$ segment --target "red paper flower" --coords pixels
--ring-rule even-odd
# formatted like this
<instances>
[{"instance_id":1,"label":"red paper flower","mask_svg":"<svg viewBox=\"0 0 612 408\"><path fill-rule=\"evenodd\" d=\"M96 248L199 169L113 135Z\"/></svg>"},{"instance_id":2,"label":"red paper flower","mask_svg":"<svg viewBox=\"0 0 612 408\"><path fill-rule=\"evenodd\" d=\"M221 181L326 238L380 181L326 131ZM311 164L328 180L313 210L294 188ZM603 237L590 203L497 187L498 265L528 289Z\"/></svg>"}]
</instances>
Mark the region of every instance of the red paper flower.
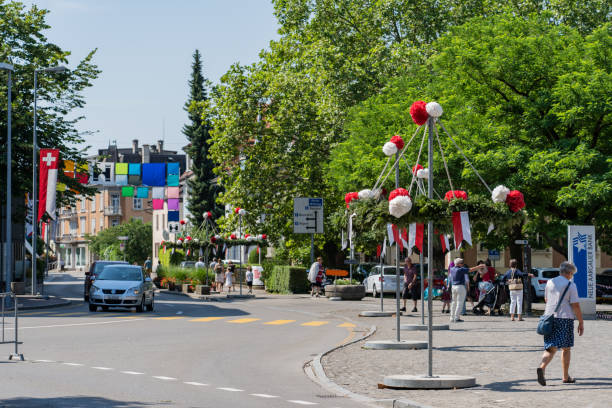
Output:
<instances>
[{"instance_id":1,"label":"red paper flower","mask_svg":"<svg viewBox=\"0 0 612 408\"><path fill-rule=\"evenodd\" d=\"M237 214L238 214L241 208L240 207L236 207L234 211L236 215Z\"/></svg>"},{"instance_id":2,"label":"red paper flower","mask_svg":"<svg viewBox=\"0 0 612 408\"><path fill-rule=\"evenodd\" d=\"M397 188L390 193L389 196L388 200L390 201L399 196L406 196L410 197L409 193L406 189L402 188Z\"/></svg>"},{"instance_id":3,"label":"red paper flower","mask_svg":"<svg viewBox=\"0 0 612 408\"><path fill-rule=\"evenodd\" d=\"M212 218L212 213L209 211L208 211L204 213L204 217L207 218Z\"/></svg>"},{"instance_id":4,"label":"red paper flower","mask_svg":"<svg viewBox=\"0 0 612 408\"><path fill-rule=\"evenodd\" d=\"M509 208L512 212L517 212L521 210L521 209L525 207L524 196L520 191L516 190L511 190L508 194L506 198L506 203L508 204Z\"/></svg>"},{"instance_id":5,"label":"red paper flower","mask_svg":"<svg viewBox=\"0 0 612 408\"><path fill-rule=\"evenodd\" d=\"M423 169L423 166L419 164L416 164L412 169L412 173L416 175L417 171Z\"/></svg>"},{"instance_id":6,"label":"red paper flower","mask_svg":"<svg viewBox=\"0 0 612 408\"><path fill-rule=\"evenodd\" d=\"M386 197L388 193L387 189L386 188L382 188L381 191L381 195L382 197Z\"/></svg>"},{"instance_id":7,"label":"red paper flower","mask_svg":"<svg viewBox=\"0 0 612 408\"><path fill-rule=\"evenodd\" d=\"M359 192L350 192L345 195L345 201L347 209L349 208L349 205L352 200L356 200L359 198L358 193Z\"/></svg>"},{"instance_id":8,"label":"red paper flower","mask_svg":"<svg viewBox=\"0 0 612 408\"><path fill-rule=\"evenodd\" d=\"M267 235L266 234L262 234L261 236L263 240L266 240L267 239Z\"/></svg>"},{"instance_id":9,"label":"red paper flower","mask_svg":"<svg viewBox=\"0 0 612 408\"><path fill-rule=\"evenodd\" d=\"M217 237L211 236L210 238L210 242L213 243L215 243L217 239L215 238Z\"/></svg>"},{"instance_id":10,"label":"red paper flower","mask_svg":"<svg viewBox=\"0 0 612 408\"><path fill-rule=\"evenodd\" d=\"M230 239L235 240L236 238L236 234L231 234L230 237Z\"/></svg>"},{"instance_id":11,"label":"red paper flower","mask_svg":"<svg viewBox=\"0 0 612 408\"><path fill-rule=\"evenodd\" d=\"M187 224L186 223L186 221L184 220L180 220L180 224L183 225Z\"/></svg>"},{"instance_id":12,"label":"red paper flower","mask_svg":"<svg viewBox=\"0 0 612 408\"><path fill-rule=\"evenodd\" d=\"M411 105L410 110L410 114L413 120L416 124L420 126L426 123L429 117L426 108L426 103L423 101L416 101Z\"/></svg>"},{"instance_id":13,"label":"red paper flower","mask_svg":"<svg viewBox=\"0 0 612 408\"><path fill-rule=\"evenodd\" d=\"M390 140L390 142L394 143L396 146L398 150L402 150L404 146L404 142L400 135L394 135Z\"/></svg>"},{"instance_id":14,"label":"red paper flower","mask_svg":"<svg viewBox=\"0 0 612 408\"><path fill-rule=\"evenodd\" d=\"M245 237L246 238L250 237L250 234L245 234L244 238Z\"/></svg>"},{"instance_id":15,"label":"red paper flower","mask_svg":"<svg viewBox=\"0 0 612 408\"><path fill-rule=\"evenodd\" d=\"M192 237L191 236L187 236L186 239L188 241L192 240Z\"/></svg>"},{"instance_id":16,"label":"red paper flower","mask_svg":"<svg viewBox=\"0 0 612 408\"><path fill-rule=\"evenodd\" d=\"M465 191L459 190L455 190L451 191L448 191L445 195L445 200L450 201L455 198L459 198L465 200L469 199L468 198L467 194Z\"/></svg>"}]
</instances>

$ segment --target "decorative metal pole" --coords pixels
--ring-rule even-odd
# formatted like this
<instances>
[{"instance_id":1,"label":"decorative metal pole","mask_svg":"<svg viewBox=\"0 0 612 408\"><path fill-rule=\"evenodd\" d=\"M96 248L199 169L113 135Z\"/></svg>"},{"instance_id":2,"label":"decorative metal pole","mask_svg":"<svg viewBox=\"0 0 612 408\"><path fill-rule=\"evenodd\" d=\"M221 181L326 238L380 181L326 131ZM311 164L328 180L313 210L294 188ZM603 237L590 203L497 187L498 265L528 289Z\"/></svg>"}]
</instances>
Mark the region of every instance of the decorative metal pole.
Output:
<instances>
[{"instance_id":1,"label":"decorative metal pole","mask_svg":"<svg viewBox=\"0 0 612 408\"><path fill-rule=\"evenodd\" d=\"M397 342L400 342L400 313L401 315L400 306L400 253L399 244L400 243L396 242L396 306L396 338ZM396 157L395 170L395 189L399 188L399 150L394 157ZM381 284L381 298L384 294L384 281L382 286ZM383 278L384 280L384 271L381 271Z\"/></svg>"},{"instance_id":2,"label":"decorative metal pole","mask_svg":"<svg viewBox=\"0 0 612 408\"><path fill-rule=\"evenodd\" d=\"M38 70L34 69L34 92L33 96L34 100L33 111L33 148L32 161L33 165L32 178L32 254L32 288L31 293L33 297L36 294L37 280L37 253L38 221L38 206L37 167L38 163L37 128L37 80Z\"/></svg>"},{"instance_id":3,"label":"decorative metal pole","mask_svg":"<svg viewBox=\"0 0 612 408\"><path fill-rule=\"evenodd\" d=\"M421 324L424 325L424 271L424 258L422 250L419 256L420 261L420 283L421 303ZM429 294L431 297L431 291L430 289Z\"/></svg>"},{"instance_id":4,"label":"decorative metal pole","mask_svg":"<svg viewBox=\"0 0 612 408\"><path fill-rule=\"evenodd\" d=\"M381 251L380 262L380 275L381 283L380 302L381 312L384 312L384 278L383 255ZM384 251L385 250L386 242L387 241L383 240L383 246L382 251ZM375 289L375 282L373 285Z\"/></svg>"},{"instance_id":5,"label":"decorative metal pole","mask_svg":"<svg viewBox=\"0 0 612 408\"><path fill-rule=\"evenodd\" d=\"M239 248L239 267L238 272L239 276L240 294L242 297L242 269L241 271L242 265L242 245L240 245ZM239 214L239 237L237 238L241 239L242 237L241 229L242 221L242 214Z\"/></svg>"},{"instance_id":6,"label":"decorative metal pole","mask_svg":"<svg viewBox=\"0 0 612 408\"><path fill-rule=\"evenodd\" d=\"M5 284L6 292L10 292L11 288L10 284L12 280L12 178L12 131L11 127L12 105L11 95L12 91L12 73L14 69L12 65L4 63L0 63L0 69L6 70L8 75L7 90L7 152L6 156L7 162L6 167L7 176L6 195L6 202L5 247L6 254L5 255ZM10 305L10 297L6 296L7 304Z\"/></svg>"},{"instance_id":7,"label":"decorative metal pole","mask_svg":"<svg viewBox=\"0 0 612 408\"><path fill-rule=\"evenodd\" d=\"M433 296L433 281L432 277L433 263L433 220L428 220L428 235L427 239L428 255L428 285L429 289L428 304L428 377L432 377L432 352L433 348L432 346L433 304L432 300ZM428 185L428 199L433 199L433 128L435 125L434 118L430 117L428 120L429 135L428 144L428 166L429 170Z\"/></svg>"}]
</instances>

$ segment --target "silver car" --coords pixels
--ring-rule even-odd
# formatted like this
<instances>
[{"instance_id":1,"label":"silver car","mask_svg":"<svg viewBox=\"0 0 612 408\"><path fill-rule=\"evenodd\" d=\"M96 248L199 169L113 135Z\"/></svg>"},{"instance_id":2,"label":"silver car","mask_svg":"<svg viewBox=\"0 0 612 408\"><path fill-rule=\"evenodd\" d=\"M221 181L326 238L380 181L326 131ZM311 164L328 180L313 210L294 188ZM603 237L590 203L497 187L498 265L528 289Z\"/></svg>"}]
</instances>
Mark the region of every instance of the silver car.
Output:
<instances>
[{"instance_id":1,"label":"silver car","mask_svg":"<svg viewBox=\"0 0 612 408\"><path fill-rule=\"evenodd\" d=\"M104 310L108 310L109 307L116 307L135 308L137 312L143 312L144 310L153 311L154 307L154 293L153 284L150 278L144 276L142 267L134 265L107 265L103 269L93 282L90 289L89 300L89 311L95 312L99 306Z\"/></svg>"}]
</instances>

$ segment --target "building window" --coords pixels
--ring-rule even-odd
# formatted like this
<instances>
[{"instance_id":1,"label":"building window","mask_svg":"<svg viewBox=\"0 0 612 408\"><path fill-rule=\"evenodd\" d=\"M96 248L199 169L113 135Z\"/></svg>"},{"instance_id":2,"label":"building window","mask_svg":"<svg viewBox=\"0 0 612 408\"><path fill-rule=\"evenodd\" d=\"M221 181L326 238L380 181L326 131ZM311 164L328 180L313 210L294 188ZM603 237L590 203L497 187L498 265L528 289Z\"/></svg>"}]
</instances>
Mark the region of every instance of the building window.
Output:
<instances>
[{"instance_id":1,"label":"building window","mask_svg":"<svg viewBox=\"0 0 612 408\"><path fill-rule=\"evenodd\" d=\"M85 212L86 210L86 199L83 197L82 196L80 203L80 208L81 212Z\"/></svg>"},{"instance_id":2,"label":"building window","mask_svg":"<svg viewBox=\"0 0 612 408\"><path fill-rule=\"evenodd\" d=\"M99 211L103 211L104 209L104 194L103 191L100 195L99 206Z\"/></svg>"},{"instance_id":3,"label":"building window","mask_svg":"<svg viewBox=\"0 0 612 408\"><path fill-rule=\"evenodd\" d=\"M77 227L78 229L77 221L75 220L71 220L70 223L70 234L72 235L76 235L77 233Z\"/></svg>"},{"instance_id":4,"label":"building window","mask_svg":"<svg viewBox=\"0 0 612 408\"><path fill-rule=\"evenodd\" d=\"M86 218L84 217L80 217L80 235L83 236L85 235L86 231Z\"/></svg>"},{"instance_id":5,"label":"building window","mask_svg":"<svg viewBox=\"0 0 612 408\"><path fill-rule=\"evenodd\" d=\"M91 229L90 233L93 234L97 233L96 232L96 220L95 218L91 218Z\"/></svg>"},{"instance_id":6,"label":"building window","mask_svg":"<svg viewBox=\"0 0 612 408\"><path fill-rule=\"evenodd\" d=\"M133 198L133 209L136 210L142 210L142 198Z\"/></svg>"},{"instance_id":7,"label":"building window","mask_svg":"<svg viewBox=\"0 0 612 408\"><path fill-rule=\"evenodd\" d=\"M100 217L99 229L101 232L104 228L104 217Z\"/></svg>"},{"instance_id":8,"label":"building window","mask_svg":"<svg viewBox=\"0 0 612 408\"><path fill-rule=\"evenodd\" d=\"M64 221L60 221L60 232L62 236L65 234L65 223Z\"/></svg>"},{"instance_id":9,"label":"building window","mask_svg":"<svg viewBox=\"0 0 612 408\"><path fill-rule=\"evenodd\" d=\"M65 265L65 266L70 267L72 266L72 248L66 248Z\"/></svg>"},{"instance_id":10,"label":"building window","mask_svg":"<svg viewBox=\"0 0 612 408\"><path fill-rule=\"evenodd\" d=\"M76 266L85 266L86 264L86 248L82 247L77 247L75 253L76 262Z\"/></svg>"},{"instance_id":11,"label":"building window","mask_svg":"<svg viewBox=\"0 0 612 408\"><path fill-rule=\"evenodd\" d=\"M113 227L119 225L119 223L120 223L118 218L115 218L111 219L111 226Z\"/></svg>"},{"instance_id":12,"label":"building window","mask_svg":"<svg viewBox=\"0 0 612 408\"><path fill-rule=\"evenodd\" d=\"M96 195L93 195L90 207L92 212L95 212L96 210Z\"/></svg>"}]
</instances>

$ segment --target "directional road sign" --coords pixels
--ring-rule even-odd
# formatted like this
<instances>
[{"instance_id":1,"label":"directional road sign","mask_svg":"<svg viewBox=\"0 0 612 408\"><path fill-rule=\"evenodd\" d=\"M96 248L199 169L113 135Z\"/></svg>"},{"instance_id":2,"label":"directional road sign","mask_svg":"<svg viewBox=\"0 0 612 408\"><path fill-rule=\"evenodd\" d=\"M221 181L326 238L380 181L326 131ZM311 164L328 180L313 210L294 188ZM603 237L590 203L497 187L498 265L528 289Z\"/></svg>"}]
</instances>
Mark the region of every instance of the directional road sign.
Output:
<instances>
[{"instance_id":1,"label":"directional road sign","mask_svg":"<svg viewBox=\"0 0 612 408\"><path fill-rule=\"evenodd\" d=\"M528 244L528 240L515 240L515 244L520 245L526 245Z\"/></svg>"},{"instance_id":2,"label":"directional road sign","mask_svg":"<svg viewBox=\"0 0 612 408\"><path fill-rule=\"evenodd\" d=\"M488 252L488 258L493 261L497 261L500 260L500 251L497 249L489 249Z\"/></svg>"},{"instance_id":3,"label":"directional road sign","mask_svg":"<svg viewBox=\"0 0 612 408\"><path fill-rule=\"evenodd\" d=\"M323 198L308 198L300 197L298 198L294 198L294 233L298 233L319 234L324 232L323 227L323 219L324 215L323 208Z\"/></svg>"}]
</instances>

